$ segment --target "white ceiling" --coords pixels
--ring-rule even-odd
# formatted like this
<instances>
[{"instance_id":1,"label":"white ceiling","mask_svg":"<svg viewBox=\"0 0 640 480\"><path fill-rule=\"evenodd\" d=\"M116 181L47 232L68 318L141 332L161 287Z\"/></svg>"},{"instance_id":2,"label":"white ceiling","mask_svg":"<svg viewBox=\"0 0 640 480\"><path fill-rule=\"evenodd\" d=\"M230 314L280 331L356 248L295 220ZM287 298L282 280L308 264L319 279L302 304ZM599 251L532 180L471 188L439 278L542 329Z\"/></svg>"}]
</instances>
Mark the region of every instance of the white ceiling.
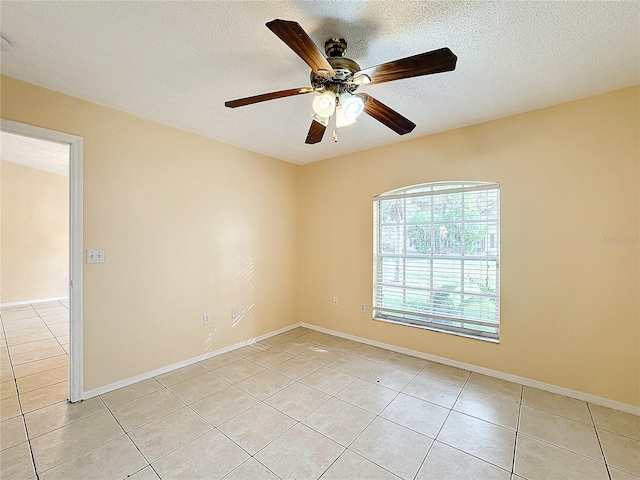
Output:
<instances>
[{"instance_id":1,"label":"white ceiling","mask_svg":"<svg viewBox=\"0 0 640 480\"><path fill-rule=\"evenodd\" d=\"M1 0L0 30L13 44L13 50L1 52L0 66L3 74L277 158L302 164L544 107L640 83L640 2L568 2L328 1L90 2L43 1L35 2ZM276 18L298 21L320 48L328 37L343 36L349 43L347 54L363 68L447 46L459 57L456 71L364 87L364 91L417 123L417 128L403 138L365 114L356 124L339 130L339 144L334 144L327 133L321 144L303 144L310 124L311 94L270 101L235 109L224 108L225 100L309 85L309 67L264 26L266 22Z\"/></svg>"},{"instance_id":2,"label":"white ceiling","mask_svg":"<svg viewBox=\"0 0 640 480\"><path fill-rule=\"evenodd\" d=\"M69 176L69 145L52 142L4 132L0 132L0 158L6 161L23 165L61 175Z\"/></svg>"}]
</instances>

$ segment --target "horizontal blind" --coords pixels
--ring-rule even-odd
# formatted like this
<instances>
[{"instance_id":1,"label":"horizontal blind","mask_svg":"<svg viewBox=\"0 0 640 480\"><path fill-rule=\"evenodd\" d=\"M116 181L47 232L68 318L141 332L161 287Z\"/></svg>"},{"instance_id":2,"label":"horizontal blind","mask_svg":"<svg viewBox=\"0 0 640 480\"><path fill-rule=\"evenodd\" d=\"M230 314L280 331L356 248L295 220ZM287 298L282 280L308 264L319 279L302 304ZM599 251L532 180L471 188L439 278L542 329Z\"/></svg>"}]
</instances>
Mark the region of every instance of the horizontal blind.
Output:
<instances>
[{"instance_id":1,"label":"horizontal blind","mask_svg":"<svg viewBox=\"0 0 640 480\"><path fill-rule=\"evenodd\" d=\"M458 333L498 339L499 322L499 186L494 183L457 182L419 185L374 197L374 318L418 325Z\"/></svg>"}]
</instances>

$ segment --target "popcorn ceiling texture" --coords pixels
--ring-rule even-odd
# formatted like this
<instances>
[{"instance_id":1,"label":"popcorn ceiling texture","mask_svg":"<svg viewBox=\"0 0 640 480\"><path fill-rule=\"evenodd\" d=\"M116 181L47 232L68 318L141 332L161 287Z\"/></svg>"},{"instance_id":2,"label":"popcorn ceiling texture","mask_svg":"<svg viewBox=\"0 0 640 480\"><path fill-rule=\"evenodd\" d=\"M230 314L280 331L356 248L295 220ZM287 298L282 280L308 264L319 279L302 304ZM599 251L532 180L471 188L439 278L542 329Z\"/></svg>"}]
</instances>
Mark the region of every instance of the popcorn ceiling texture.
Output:
<instances>
[{"instance_id":1,"label":"popcorn ceiling texture","mask_svg":"<svg viewBox=\"0 0 640 480\"><path fill-rule=\"evenodd\" d=\"M640 83L640 3L636 2L333 2L257 2L23 2L3 1L0 6L2 34L12 41L14 49L2 52L0 63L3 74L93 102L291 162L302 164L544 107ZM418 124L414 132L403 138L364 114L355 125L339 130L339 144L332 142L328 134L320 145L303 144L310 124L311 94L272 101L231 110L224 107L224 101L246 96L309 85L309 67L263 25L274 18L298 21L320 48L328 37L341 36L349 42L347 54L363 68L447 46L459 57L456 71L360 88Z\"/></svg>"}]
</instances>

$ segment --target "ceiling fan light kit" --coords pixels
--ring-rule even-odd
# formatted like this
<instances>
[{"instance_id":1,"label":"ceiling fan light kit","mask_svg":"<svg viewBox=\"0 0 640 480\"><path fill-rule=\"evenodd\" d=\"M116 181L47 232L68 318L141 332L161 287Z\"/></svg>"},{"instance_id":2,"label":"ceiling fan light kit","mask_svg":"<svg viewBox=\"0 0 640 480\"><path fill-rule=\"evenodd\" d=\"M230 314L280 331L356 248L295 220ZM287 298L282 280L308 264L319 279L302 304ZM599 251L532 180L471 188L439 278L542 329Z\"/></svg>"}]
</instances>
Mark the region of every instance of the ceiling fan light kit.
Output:
<instances>
[{"instance_id":1,"label":"ceiling fan light kit","mask_svg":"<svg viewBox=\"0 0 640 480\"><path fill-rule=\"evenodd\" d=\"M321 141L331 118L334 120L333 139L337 141L336 128L340 128L354 123L359 115L363 112L374 118L400 135L412 132L416 125L400 114L369 95L355 92L361 86L450 71L455 69L457 58L448 48L444 48L371 67L363 70L356 62L344 56L347 46L346 40L342 38L331 38L325 42L326 58L298 23L291 21L276 19L265 25L296 53L311 69L310 80L311 86L258 95L225 102L225 107L234 108L270 100L308 93L317 92L312 102L313 118L305 143L314 144Z\"/></svg>"}]
</instances>

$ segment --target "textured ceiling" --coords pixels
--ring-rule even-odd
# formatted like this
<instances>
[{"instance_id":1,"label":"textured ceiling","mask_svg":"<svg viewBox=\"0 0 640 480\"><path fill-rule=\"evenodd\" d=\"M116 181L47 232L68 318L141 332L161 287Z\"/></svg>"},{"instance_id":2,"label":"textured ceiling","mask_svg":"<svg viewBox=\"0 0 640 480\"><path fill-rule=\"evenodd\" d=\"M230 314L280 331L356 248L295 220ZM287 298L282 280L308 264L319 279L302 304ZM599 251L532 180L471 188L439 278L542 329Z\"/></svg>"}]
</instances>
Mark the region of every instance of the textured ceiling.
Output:
<instances>
[{"instance_id":1,"label":"textured ceiling","mask_svg":"<svg viewBox=\"0 0 640 480\"><path fill-rule=\"evenodd\" d=\"M16 163L61 175L68 176L69 160L69 145L56 143L8 133L6 132L0 132L0 159L10 162Z\"/></svg>"},{"instance_id":2,"label":"textured ceiling","mask_svg":"<svg viewBox=\"0 0 640 480\"><path fill-rule=\"evenodd\" d=\"M2 0L0 30L13 44L13 50L1 52L0 65L3 74L277 158L302 164L544 107L640 83L640 2L523 2L335 1L95 2L17 2ZM447 46L459 57L456 71L360 88L415 122L418 127L403 138L364 114L355 125L338 130L340 142L335 144L327 133L321 144L304 145L310 122L312 93L233 109L224 108L224 101L246 96L309 85L309 67L264 26L266 22L278 18L297 21L320 47L328 37L345 37L350 45L346 54L363 68Z\"/></svg>"}]
</instances>

